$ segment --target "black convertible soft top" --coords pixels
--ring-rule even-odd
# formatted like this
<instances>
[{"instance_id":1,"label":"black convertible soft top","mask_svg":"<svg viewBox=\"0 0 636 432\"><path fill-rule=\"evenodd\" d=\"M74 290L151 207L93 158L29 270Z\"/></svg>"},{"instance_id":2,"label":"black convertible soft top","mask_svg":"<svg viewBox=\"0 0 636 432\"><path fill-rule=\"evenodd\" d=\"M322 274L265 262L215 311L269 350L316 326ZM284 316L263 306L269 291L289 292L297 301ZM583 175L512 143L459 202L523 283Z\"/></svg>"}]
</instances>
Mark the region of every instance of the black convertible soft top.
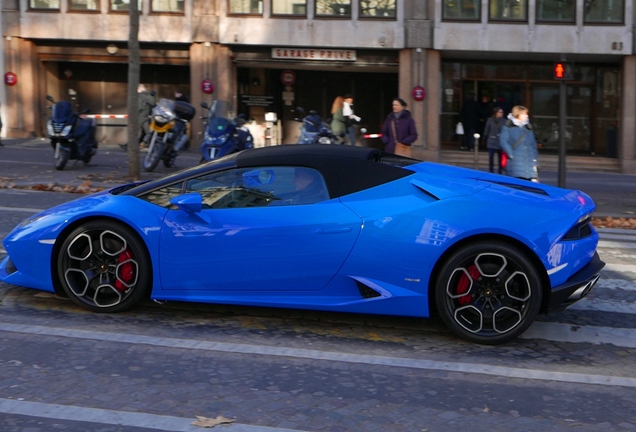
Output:
<instances>
[{"instance_id":1,"label":"black convertible soft top","mask_svg":"<svg viewBox=\"0 0 636 432\"><path fill-rule=\"evenodd\" d=\"M279 166L299 166L313 168L322 173L331 197L333 198L346 195L376 186L414 174L400 166L421 162L419 161L386 154L377 149L370 148L339 145L280 145L274 146L250 149L236 154L236 167Z\"/></svg>"}]
</instances>

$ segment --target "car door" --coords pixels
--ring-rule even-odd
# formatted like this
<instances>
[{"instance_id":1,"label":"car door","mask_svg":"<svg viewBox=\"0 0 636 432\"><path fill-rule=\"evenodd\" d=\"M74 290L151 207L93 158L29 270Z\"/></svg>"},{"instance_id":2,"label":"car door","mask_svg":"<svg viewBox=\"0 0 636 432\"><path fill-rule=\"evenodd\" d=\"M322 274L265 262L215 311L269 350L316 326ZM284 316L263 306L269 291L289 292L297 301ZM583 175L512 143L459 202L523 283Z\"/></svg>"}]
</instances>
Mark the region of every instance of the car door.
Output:
<instances>
[{"instance_id":1,"label":"car door","mask_svg":"<svg viewBox=\"0 0 636 432\"><path fill-rule=\"evenodd\" d=\"M304 199L296 197L297 169L293 167L273 167L260 169L238 168L188 181L187 192L195 192L202 197L202 209L197 212L173 209L168 212L161 231L160 254L161 278L162 290L180 290L225 292L302 291L316 291L322 289L340 269L354 245L361 229L361 219L335 199L329 199L324 182L318 171L315 189Z\"/></svg>"}]
</instances>

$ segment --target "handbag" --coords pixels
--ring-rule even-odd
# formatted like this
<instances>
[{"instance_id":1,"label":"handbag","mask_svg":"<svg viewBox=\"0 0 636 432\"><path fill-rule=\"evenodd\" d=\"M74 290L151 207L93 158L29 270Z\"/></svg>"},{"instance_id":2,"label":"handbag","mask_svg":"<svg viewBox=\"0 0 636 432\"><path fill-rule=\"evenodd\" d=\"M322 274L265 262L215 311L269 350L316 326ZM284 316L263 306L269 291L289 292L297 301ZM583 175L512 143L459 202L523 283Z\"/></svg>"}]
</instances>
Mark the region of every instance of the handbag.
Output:
<instances>
[{"instance_id":1,"label":"handbag","mask_svg":"<svg viewBox=\"0 0 636 432\"><path fill-rule=\"evenodd\" d=\"M398 141L395 125L395 121L391 121L392 130L395 142L396 142L395 149L395 154L398 155L408 157L410 158L412 155L412 150L410 146L400 143Z\"/></svg>"},{"instance_id":2,"label":"handbag","mask_svg":"<svg viewBox=\"0 0 636 432\"><path fill-rule=\"evenodd\" d=\"M458 122L456 126L456 130L455 131L456 135L464 135L464 131L463 124L460 122Z\"/></svg>"},{"instance_id":3,"label":"handbag","mask_svg":"<svg viewBox=\"0 0 636 432\"><path fill-rule=\"evenodd\" d=\"M500 166L505 169L507 167L508 155L503 151L502 150Z\"/></svg>"}]
</instances>

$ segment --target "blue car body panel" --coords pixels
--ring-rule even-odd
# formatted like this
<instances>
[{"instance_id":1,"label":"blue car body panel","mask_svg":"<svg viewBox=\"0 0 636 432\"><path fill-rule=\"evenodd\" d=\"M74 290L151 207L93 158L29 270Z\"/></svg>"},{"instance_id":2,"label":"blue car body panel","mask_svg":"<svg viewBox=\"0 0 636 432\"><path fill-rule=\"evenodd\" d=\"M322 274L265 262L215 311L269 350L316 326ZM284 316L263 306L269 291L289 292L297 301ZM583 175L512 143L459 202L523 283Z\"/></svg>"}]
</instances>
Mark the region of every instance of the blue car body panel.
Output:
<instances>
[{"instance_id":1,"label":"blue car body panel","mask_svg":"<svg viewBox=\"0 0 636 432\"><path fill-rule=\"evenodd\" d=\"M107 218L119 221L135 230L146 246L152 263L152 299L288 307L336 311L415 316L429 316L430 277L452 247L474 239L503 238L521 245L541 262L552 287L563 284L590 261L595 253L598 237L593 228L589 236L575 241L564 239L564 235L594 211L596 205L586 194L483 172L424 162L404 166L405 175L400 178L310 205L215 209L196 211L163 207L131 195L105 191L52 208L30 218L15 229L3 240L8 256L0 265L0 281L52 292L55 287L51 276L55 260L54 247L78 222L96 218ZM361 294L369 288L375 292L371 298Z\"/></svg>"}]
</instances>

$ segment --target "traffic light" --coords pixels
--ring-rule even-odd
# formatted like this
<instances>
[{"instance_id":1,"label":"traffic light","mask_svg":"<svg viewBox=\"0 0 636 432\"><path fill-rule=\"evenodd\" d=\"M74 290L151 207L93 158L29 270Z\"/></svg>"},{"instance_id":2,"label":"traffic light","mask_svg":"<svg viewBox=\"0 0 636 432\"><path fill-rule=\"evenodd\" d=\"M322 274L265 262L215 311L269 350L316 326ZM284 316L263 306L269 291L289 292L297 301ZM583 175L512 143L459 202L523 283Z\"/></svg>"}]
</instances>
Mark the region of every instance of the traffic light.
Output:
<instances>
[{"instance_id":1,"label":"traffic light","mask_svg":"<svg viewBox=\"0 0 636 432\"><path fill-rule=\"evenodd\" d=\"M554 64L553 73L554 71L554 79L559 80L573 80L573 66L571 63L563 62L558 62Z\"/></svg>"}]
</instances>

